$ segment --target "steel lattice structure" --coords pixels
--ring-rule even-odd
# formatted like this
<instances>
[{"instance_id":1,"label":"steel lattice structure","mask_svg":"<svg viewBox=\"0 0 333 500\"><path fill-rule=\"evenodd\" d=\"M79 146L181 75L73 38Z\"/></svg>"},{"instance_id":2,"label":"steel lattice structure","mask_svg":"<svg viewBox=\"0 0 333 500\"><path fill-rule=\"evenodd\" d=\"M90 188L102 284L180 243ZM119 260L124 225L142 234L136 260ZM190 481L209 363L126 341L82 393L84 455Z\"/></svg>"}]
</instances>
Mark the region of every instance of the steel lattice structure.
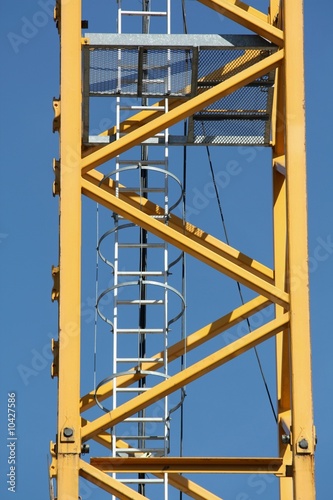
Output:
<instances>
[{"instance_id":1,"label":"steel lattice structure","mask_svg":"<svg viewBox=\"0 0 333 500\"><path fill-rule=\"evenodd\" d=\"M273 48L265 57L259 57L255 47L246 63L240 58L232 71L226 63L220 72L228 74L226 79L218 78L218 68L206 76L211 85L194 86L185 96L168 96L169 108L164 114L153 109L137 113L131 121L122 123L124 133L113 141L114 129L108 129L101 136L106 138L105 143L87 145L83 140L82 114L82 61L87 50L106 47L81 35L81 0L58 0L56 4L55 15L61 42L60 100L54 101L55 116L54 127L60 133L60 160L54 162L55 176L54 193L59 194L60 216L60 247L59 266L53 269L54 281L53 298L59 301L59 339L53 342L54 359L53 376L58 376L58 405L57 442L51 445L52 457L50 476L57 479L57 499L62 500L79 499L79 478L83 477L119 499L143 500L148 498L108 474L114 472L151 473L159 478L167 469L169 484L191 498L207 500L220 498L181 474L192 473L246 473L261 472L273 474L280 478L280 500L313 500L315 496L314 469L315 433L313 424L308 282L308 275L304 271L301 282L293 282L293 270L307 262L307 222L303 50L303 0L270 0L269 14L264 13L237 0L200 0L206 7L226 16L260 36ZM207 340L227 330L270 304L275 305L275 317L269 322L92 421L84 419L84 412L96 404L94 391L80 395L80 355L81 333L80 320L82 195L88 197L154 235L256 292L256 298L191 334L186 341L186 351L196 349ZM274 237L274 269L269 268L194 226L174 216L166 222L150 215L163 215L163 209L137 193L125 190L119 196L114 179L104 177L97 168L109 160L152 138L165 129L205 110L207 122L212 104L272 73L275 80L272 98L270 144L272 150ZM110 428L273 336L276 340L276 365L278 385L278 415L279 455L275 457L252 458L200 457L200 449L197 457L91 457L89 462L82 456L87 442L94 440L110 448ZM168 363L184 354L184 343L179 342L167 348ZM128 387L141 377L138 371L124 375L117 383L122 387ZM112 394L113 384L111 380L100 388L98 397L101 402ZM147 361L143 369L153 371L159 369L159 362ZM159 42L170 51L173 46L169 40ZM205 83L205 74L200 81Z\"/></svg>"}]
</instances>

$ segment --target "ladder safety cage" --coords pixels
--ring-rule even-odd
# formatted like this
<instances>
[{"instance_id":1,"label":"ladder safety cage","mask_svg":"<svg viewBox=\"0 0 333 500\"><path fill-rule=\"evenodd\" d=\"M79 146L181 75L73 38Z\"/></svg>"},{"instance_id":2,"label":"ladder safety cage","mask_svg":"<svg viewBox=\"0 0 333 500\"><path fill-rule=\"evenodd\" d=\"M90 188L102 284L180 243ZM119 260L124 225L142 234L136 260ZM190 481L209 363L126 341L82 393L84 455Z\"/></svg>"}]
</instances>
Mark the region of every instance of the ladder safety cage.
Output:
<instances>
[{"instance_id":1,"label":"ladder safety cage","mask_svg":"<svg viewBox=\"0 0 333 500\"><path fill-rule=\"evenodd\" d=\"M99 258L104 266L104 272L111 273L112 285L98 291L96 307L99 318L110 327L112 338L112 365L109 369L110 374L98 382L95 389L95 401L100 409L107 413L128 402L133 398L148 391L161 382L169 378L167 349L170 335L178 340L184 336L182 317L185 312L185 300L179 275L184 257L182 252L171 248L167 242L155 238L145 230L126 220L116 213L112 213L113 227L100 234L97 249ZM87 34L86 39L90 43L83 46L83 117L85 137L89 144L89 99L93 97L113 97L115 104L115 141L127 134L120 124L132 114L155 109L148 98L163 95L163 101L159 107L161 113L168 112L168 96L172 94L172 52L169 47L151 51L144 47L125 47L118 44L112 46L100 44L100 35ZM110 179L114 182L116 197L128 192L136 192L142 200L149 200L163 207L163 215L150 215L166 224L175 208L183 207L183 183L169 168L169 132L167 128L157 135L162 146L151 153L147 145L140 145L129 152L117 156L101 182ZM170 453L170 412L182 404L182 391L179 398L170 404L168 396L114 425L111 430L111 454L113 458L164 457ZM168 474L153 479L146 474L125 474L113 472L112 478L137 490L141 494L150 491L164 500L168 499ZM166 16L168 32L170 6L168 1L164 12L122 10L122 4L118 2L118 37L126 40L132 36L121 34L125 19L136 15L142 18L142 31L149 30L150 18ZM99 401L99 390L111 383L113 388L111 401ZM130 385L123 385L122 379L133 376L134 382ZM162 356L152 357L155 352L160 352ZM149 363L154 365L154 369L147 369ZM104 302L111 305L105 309ZM150 37L148 33L139 36Z\"/></svg>"}]
</instances>

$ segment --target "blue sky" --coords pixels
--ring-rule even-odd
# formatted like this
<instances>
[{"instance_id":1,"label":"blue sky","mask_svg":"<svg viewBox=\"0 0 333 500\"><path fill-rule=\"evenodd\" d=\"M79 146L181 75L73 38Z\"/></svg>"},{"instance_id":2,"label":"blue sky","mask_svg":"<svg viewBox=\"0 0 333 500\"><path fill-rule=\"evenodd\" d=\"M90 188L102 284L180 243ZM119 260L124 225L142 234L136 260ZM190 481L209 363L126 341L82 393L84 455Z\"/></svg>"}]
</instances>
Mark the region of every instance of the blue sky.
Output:
<instances>
[{"instance_id":1,"label":"blue sky","mask_svg":"<svg viewBox=\"0 0 333 500\"><path fill-rule=\"evenodd\" d=\"M58 136L52 133L52 98L59 95L59 46L57 33L51 16L52 2L45 0L3 2L0 22L3 60L1 85L2 108L1 120L0 221L1 316L0 403L2 409L0 420L0 497L11 498L7 488L8 457L6 408L8 393L15 392L17 405L17 478L16 499L44 500L48 494L47 467L48 442L55 439L56 399L56 382L50 378L50 339L57 336L57 306L51 303L51 264L57 264L58 226L57 200L52 197L52 157L58 157ZM331 359L333 340L331 332L333 292L333 230L331 220L333 205L331 190L333 179L330 157L332 139L331 56L329 40L333 7L331 2L323 0L319 8L313 1L305 0L305 46L310 280L315 423L317 427L318 445L316 456L317 498L324 498L331 489L332 445L331 423L333 410L332 397L333 369ZM205 455L229 455L274 454L270 438L274 430L274 423L253 352L221 369L221 384L216 386L214 373L188 387L185 408L185 454L198 455L198 434ZM263 189L269 181L269 151L260 149L212 148L212 159L216 173L224 171L228 162L236 162L235 174L219 188L231 244L267 265L271 265L271 247L262 236L262 226L269 232L271 223L269 210L270 194ZM239 299L230 282L188 258L188 333L228 312ZM205 151L189 151L188 204L195 209L190 221L218 236L223 237L216 201L209 193L207 186L211 181ZM268 476L248 478L242 476L225 480L216 477L197 480L226 500L252 500L262 498L276 499L276 483ZM91 345L92 331L95 228L95 208L85 204L84 258L91 266L85 278L82 295L83 329ZM211 33L233 33L238 27L193 1L187 1L189 32L203 32L208 25ZM92 5L85 1L84 16L90 20L89 31L114 31L115 27L111 0ZM272 344L258 348L273 396L275 392L271 366ZM87 388L92 386L91 351L83 353L89 365L83 384ZM82 499L101 498L85 483L82 487ZM220 338L203 350L204 355L223 345ZM171 159L175 164L180 161L180 151L172 151ZM174 416L174 435L178 436L179 416ZM253 0L252 5L264 9L267 2ZM266 320L259 315L254 320L253 327ZM179 17L174 17L175 30L180 30ZM188 364L196 360L195 355L188 355ZM245 300L252 296L245 290ZM205 14L205 24L200 22Z\"/></svg>"}]
</instances>

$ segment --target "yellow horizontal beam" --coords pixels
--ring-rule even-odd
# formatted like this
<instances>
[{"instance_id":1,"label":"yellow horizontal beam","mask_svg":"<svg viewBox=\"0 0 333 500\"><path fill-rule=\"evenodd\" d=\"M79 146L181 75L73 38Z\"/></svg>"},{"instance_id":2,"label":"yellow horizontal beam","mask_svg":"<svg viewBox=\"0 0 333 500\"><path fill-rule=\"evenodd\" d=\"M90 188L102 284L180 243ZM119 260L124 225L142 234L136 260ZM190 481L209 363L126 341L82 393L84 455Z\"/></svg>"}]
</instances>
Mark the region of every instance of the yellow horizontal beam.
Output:
<instances>
[{"instance_id":1,"label":"yellow horizontal beam","mask_svg":"<svg viewBox=\"0 0 333 500\"><path fill-rule=\"evenodd\" d=\"M274 283L274 271L261 263L230 246L199 228L191 224L173 214L168 222L168 226L177 230L190 237L193 242L197 242L209 249L217 252L232 262L241 266L248 271L272 284ZM99 172L94 170L84 175L84 178L101 189L99 202L108 208L112 209L108 204L108 193L115 195L115 183L111 178L106 178ZM141 210L148 215L164 215L164 211L161 207L142 197L136 192L129 192L125 193L121 193L119 197L124 200L132 206ZM83 191L89 198L90 194L89 191ZM117 187L125 187L122 184Z\"/></svg>"},{"instance_id":2,"label":"yellow horizontal beam","mask_svg":"<svg viewBox=\"0 0 333 500\"><path fill-rule=\"evenodd\" d=\"M117 499L122 500L150 500L146 497L136 492L131 488L121 483L107 474L94 467L81 459L80 460L80 468L79 472L80 476L91 482L104 490L109 493L115 495Z\"/></svg>"},{"instance_id":3,"label":"yellow horizontal beam","mask_svg":"<svg viewBox=\"0 0 333 500\"><path fill-rule=\"evenodd\" d=\"M282 316L273 320L267 324L205 358L171 377L108 413L94 420L82 428L82 440L86 441L95 435L113 426L164 397L176 391L195 380L215 369L275 335L284 329L289 322L289 314L287 313Z\"/></svg>"},{"instance_id":4,"label":"yellow horizontal beam","mask_svg":"<svg viewBox=\"0 0 333 500\"><path fill-rule=\"evenodd\" d=\"M283 31L268 23L268 18L267 14L263 19L263 14L259 11L238 0L198 0L203 4L221 14L244 26L248 29L258 34L279 46L283 46L284 40L284 36Z\"/></svg>"},{"instance_id":5,"label":"yellow horizontal beam","mask_svg":"<svg viewBox=\"0 0 333 500\"><path fill-rule=\"evenodd\" d=\"M140 144L157 133L183 120L211 104L221 98L250 83L257 78L264 75L279 65L283 59L284 53L282 49L248 68L235 75L187 101L168 112L128 134L96 151L83 158L81 161L82 172L85 173L135 146Z\"/></svg>"},{"instance_id":6,"label":"yellow horizontal beam","mask_svg":"<svg viewBox=\"0 0 333 500\"><path fill-rule=\"evenodd\" d=\"M177 472L182 473L256 473L266 474L285 475L285 468L281 457L260 458L256 457L237 458L231 457L172 457L126 458L94 457L90 459L90 464L97 468L106 472L115 472L126 473L130 472L155 473Z\"/></svg>"},{"instance_id":7,"label":"yellow horizontal beam","mask_svg":"<svg viewBox=\"0 0 333 500\"><path fill-rule=\"evenodd\" d=\"M184 493L195 500L222 500L222 498L217 496L211 492L185 477L179 474L174 473L170 473L168 476L168 483L173 487ZM107 432L105 432L100 435L96 435L93 439L109 449L111 445L111 435ZM117 447L124 448L128 448L128 453L131 454L131 448L129 444L121 440L117 440ZM155 476L159 478L163 478L163 474L154 473ZM102 436L102 440L98 439Z\"/></svg>"},{"instance_id":8,"label":"yellow horizontal beam","mask_svg":"<svg viewBox=\"0 0 333 500\"><path fill-rule=\"evenodd\" d=\"M128 220L147 230L166 241L233 279L252 289L256 292L267 297L271 301L288 308L288 294L247 270L237 263L236 264L218 253L201 244L201 241L194 241L193 237L185 234L183 228L171 227L171 224L167 225L162 221L151 217L128 203L125 197L119 198L108 192L106 206ZM106 196L102 189L83 178L82 181L82 192L86 195L98 202L102 203ZM200 239L204 241L206 237L206 233L202 233Z\"/></svg>"},{"instance_id":9,"label":"yellow horizontal beam","mask_svg":"<svg viewBox=\"0 0 333 500\"><path fill-rule=\"evenodd\" d=\"M167 350L167 359L169 363L181 357L185 352L189 352L206 342L214 338L219 334L235 326L240 322L266 307L270 304L269 300L261 296L259 296L222 317L207 325L190 335L185 339L178 342L171 346ZM127 387L144 376L139 373L125 375L117 378L117 387ZM95 399L95 391L92 391L81 398L80 405L81 412L88 410L96 404ZM113 382L111 381L100 388L98 394L98 400L102 401L111 396L113 391ZM151 371L158 370L165 362L145 362L140 365L141 369L145 371ZM153 358L164 359L164 350L152 356ZM105 439L101 435L99 439ZM137 367L133 367L134 372Z\"/></svg>"}]
</instances>

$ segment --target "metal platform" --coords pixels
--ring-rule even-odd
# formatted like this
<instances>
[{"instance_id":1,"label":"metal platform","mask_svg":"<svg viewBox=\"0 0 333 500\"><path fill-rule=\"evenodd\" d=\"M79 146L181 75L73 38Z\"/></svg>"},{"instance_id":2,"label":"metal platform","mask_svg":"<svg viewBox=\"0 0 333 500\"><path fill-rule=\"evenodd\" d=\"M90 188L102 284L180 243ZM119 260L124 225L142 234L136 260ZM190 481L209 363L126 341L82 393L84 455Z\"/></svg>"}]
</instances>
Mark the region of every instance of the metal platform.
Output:
<instances>
[{"instance_id":1,"label":"metal platform","mask_svg":"<svg viewBox=\"0 0 333 500\"><path fill-rule=\"evenodd\" d=\"M83 46L84 76L83 94L85 114L84 119L85 142L89 144L100 144L112 142L115 138L113 134L106 136L98 136L89 134L89 99L93 97L111 97L122 96L127 98L133 113L137 98L150 97L152 103L164 98L175 99L188 99L224 81L277 51L277 47L257 35L181 35L99 34L86 33L87 44ZM189 118L187 137L170 134L170 145L198 144L223 145L269 145L274 75L273 71L225 97ZM152 137L147 143L161 145L162 137Z\"/></svg>"}]
</instances>

